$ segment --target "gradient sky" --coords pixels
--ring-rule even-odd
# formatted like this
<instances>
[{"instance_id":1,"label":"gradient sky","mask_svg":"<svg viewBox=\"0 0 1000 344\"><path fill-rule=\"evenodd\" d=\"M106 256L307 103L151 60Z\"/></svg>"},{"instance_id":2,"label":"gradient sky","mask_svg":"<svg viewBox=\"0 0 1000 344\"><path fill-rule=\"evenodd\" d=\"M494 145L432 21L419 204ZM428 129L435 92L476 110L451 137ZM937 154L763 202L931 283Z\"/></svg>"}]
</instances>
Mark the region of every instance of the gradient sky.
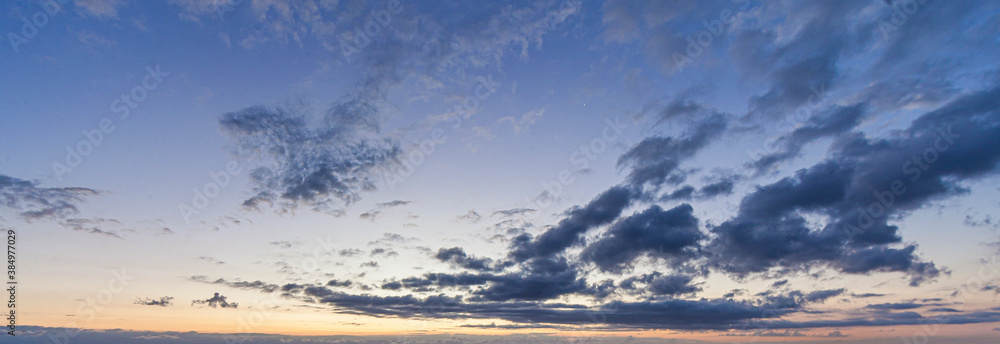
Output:
<instances>
[{"instance_id":1,"label":"gradient sky","mask_svg":"<svg viewBox=\"0 0 1000 344\"><path fill-rule=\"evenodd\" d=\"M514 2L277 0L53 0L2 2L0 26L0 228L17 231L18 338L27 342L218 342L222 340L378 342L389 336L439 342L447 340L537 342L586 337L619 343L641 337L699 341L785 341L911 342L988 343L1000 338L1000 196L1000 4L989 1L518 1ZM234 332L276 335L224 337Z\"/></svg>"}]
</instances>

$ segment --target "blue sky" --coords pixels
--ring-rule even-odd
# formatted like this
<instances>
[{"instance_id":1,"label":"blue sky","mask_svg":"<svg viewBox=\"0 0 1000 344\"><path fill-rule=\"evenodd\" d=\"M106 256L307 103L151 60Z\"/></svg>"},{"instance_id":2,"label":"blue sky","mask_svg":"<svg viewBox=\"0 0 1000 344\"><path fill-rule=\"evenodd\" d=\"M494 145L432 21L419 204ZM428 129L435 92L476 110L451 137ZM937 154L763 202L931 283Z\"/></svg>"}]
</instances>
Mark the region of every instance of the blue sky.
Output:
<instances>
[{"instance_id":1,"label":"blue sky","mask_svg":"<svg viewBox=\"0 0 1000 344\"><path fill-rule=\"evenodd\" d=\"M385 1L192 1L57 0L4 2L0 16L0 134L0 226L18 233L19 324L28 338L74 337L59 328L85 328L98 342L161 335L158 341L182 340L170 332L228 333L249 332L290 336L463 334L488 336L667 337L696 341L727 341L738 335L758 340L897 340L925 335L973 343L1000 334L996 181L1000 158L999 7L992 2L890 1L756 2L523 1L482 3Z\"/></svg>"}]
</instances>

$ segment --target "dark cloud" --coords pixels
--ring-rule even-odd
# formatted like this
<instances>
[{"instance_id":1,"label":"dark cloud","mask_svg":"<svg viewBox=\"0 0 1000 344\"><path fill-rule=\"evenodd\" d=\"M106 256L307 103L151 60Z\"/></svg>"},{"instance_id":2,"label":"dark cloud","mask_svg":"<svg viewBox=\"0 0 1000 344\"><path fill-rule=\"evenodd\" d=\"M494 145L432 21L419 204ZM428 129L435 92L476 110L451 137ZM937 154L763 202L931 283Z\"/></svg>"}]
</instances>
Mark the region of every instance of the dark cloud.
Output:
<instances>
[{"instance_id":1,"label":"dark cloud","mask_svg":"<svg viewBox=\"0 0 1000 344\"><path fill-rule=\"evenodd\" d=\"M587 325L598 324L620 328L697 329L725 329L737 326L749 320L773 318L794 312L802 305L772 304L766 302L758 305L730 300L702 300L698 301L676 300L633 302L614 301L592 308L579 305L520 301L502 302L478 302L457 297L441 295L419 298L412 295L396 296L354 295L336 293L318 301L337 307L339 313L412 318L469 319L486 318L496 318L521 323L564 325Z\"/></svg>"},{"instance_id":2,"label":"dark cloud","mask_svg":"<svg viewBox=\"0 0 1000 344\"><path fill-rule=\"evenodd\" d=\"M381 203L376 204L377 207L381 209L392 208L408 205L414 201L393 200L393 201Z\"/></svg>"},{"instance_id":3,"label":"dark cloud","mask_svg":"<svg viewBox=\"0 0 1000 344\"><path fill-rule=\"evenodd\" d=\"M600 286L589 286L585 279L581 278L577 266L571 264L564 258L535 258L521 265L519 271L501 274L490 272L461 272L456 274L438 273L427 273L422 276L405 278L400 281L401 286L418 291L434 291L431 287L468 289L473 286L477 289L469 291L478 301L503 302L518 300L529 300L536 301L553 299L567 294L594 295L601 293ZM443 250L439 253L451 260L457 255L454 251Z\"/></svg>"},{"instance_id":4,"label":"dark cloud","mask_svg":"<svg viewBox=\"0 0 1000 344\"><path fill-rule=\"evenodd\" d=\"M689 185L685 185L668 193L660 197L659 200L664 202L671 201L682 201L695 199L700 200L710 199L719 196L723 196L731 194L735 185L735 180L722 180L720 181L705 185L697 189Z\"/></svg>"},{"instance_id":5,"label":"dark cloud","mask_svg":"<svg viewBox=\"0 0 1000 344\"><path fill-rule=\"evenodd\" d=\"M871 304L864 307L877 310L907 310L919 308L924 306L923 304L913 303L883 303L879 304Z\"/></svg>"},{"instance_id":6,"label":"dark cloud","mask_svg":"<svg viewBox=\"0 0 1000 344\"><path fill-rule=\"evenodd\" d=\"M402 235L395 233L383 233L382 237L373 241L369 242L368 245L385 245L389 246L399 244L409 243L413 242L420 241L420 239L415 237L406 237Z\"/></svg>"},{"instance_id":7,"label":"dark cloud","mask_svg":"<svg viewBox=\"0 0 1000 344\"><path fill-rule=\"evenodd\" d=\"M672 201L689 200L694 196L696 189L692 186L686 185L660 197L660 201Z\"/></svg>"},{"instance_id":8,"label":"dark cloud","mask_svg":"<svg viewBox=\"0 0 1000 344\"><path fill-rule=\"evenodd\" d=\"M172 302L171 301L175 298L168 296L164 296L157 299L149 299L151 298L137 299L133 304L152 306L159 306L163 307L172 306Z\"/></svg>"},{"instance_id":9,"label":"dark cloud","mask_svg":"<svg viewBox=\"0 0 1000 344\"><path fill-rule=\"evenodd\" d=\"M827 299L837 296L842 295L846 290L842 288L841 289L819 290L814 291L806 293L803 300L808 303L823 302Z\"/></svg>"},{"instance_id":10,"label":"dark cloud","mask_svg":"<svg viewBox=\"0 0 1000 344\"><path fill-rule=\"evenodd\" d=\"M704 199L713 198L717 196L723 196L731 194L735 185L735 180L724 180L702 186L698 191L698 197Z\"/></svg>"},{"instance_id":11,"label":"dark cloud","mask_svg":"<svg viewBox=\"0 0 1000 344\"><path fill-rule=\"evenodd\" d=\"M41 187L35 182L16 178L0 174L0 205L17 212L21 218L29 221L34 220L62 220L79 213L78 206L84 202L90 197L96 196L101 193L93 189L78 187L69 187L53 188Z\"/></svg>"},{"instance_id":12,"label":"dark cloud","mask_svg":"<svg viewBox=\"0 0 1000 344\"><path fill-rule=\"evenodd\" d=\"M885 296L885 294L871 293L865 293L861 294L852 294L851 296L855 297L856 298L863 298L880 297Z\"/></svg>"},{"instance_id":13,"label":"dark cloud","mask_svg":"<svg viewBox=\"0 0 1000 344\"><path fill-rule=\"evenodd\" d=\"M519 262L535 257L548 257L560 253L567 248L579 242L581 235L591 228L609 223L618 217L621 213L633 200L635 196L635 191L627 187L617 186L603 192L583 207L577 207L568 211L566 217L554 227L541 234L537 238L533 238L528 234L524 234L514 239L510 256Z\"/></svg>"},{"instance_id":14,"label":"dark cloud","mask_svg":"<svg viewBox=\"0 0 1000 344\"><path fill-rule=\"evenodd\" d=\"M791 132L779 138L774 144L778 147L776 151L765 155L750 163L750 166L760 173L766 172L784 161L798 156L805 145L818 139L826 137L833 137L853 129L858 126L868 113L864 103L859 103L849 106L837 106L831 109L813 116L800 126Z\"/></svg>"},{"instance_id":15,"label":"dark cloud","mask_svg":"<svg viewBox=\"0 0 1000 344\"><path fill-rule=\"evenodd\" d=\"M193 300L191 305L207 305L213 308L221 307L222 308L235 308L239 307L237 303L231 303L227 301L227 297L223 296L216 292L213 297L203 300Z\"/></svg>"},{"instance_id":16,"label":"dark cloud","mask_svg":"<svg viewBox=\"0 0 1000 344\"><path fill-rule=\"evenodd\" d=\"M847 73L839 69L847 54L868 50L876 24L852 22L879 4L842 2L806 3L784 15L798 20L796 31L763 30L752 25L732 30L736 43L728 50L746 66L746 79L766 81L762 91L750 99L745 120L765 124L809 105L810 116L779 138L777 151L750 162L754 169L764 172L800 154L802 147L823 137L836 140L823 160L788 177L756 187L743 197L736 215L702 234L692 206L685 204L665 211L648 197L649 189L683 185L691 171L682 169L683 163L717 140L730 127L728 116L681 97L666 106L659 120L692 119L696 122L683 137L648 137L619 158L617 167L628 171L625 183L602 192L586 205L569 209L558 223L534 237L522 230L511 240L508 270L497 268L498 260L469 255L460 247L439 250L434 257L469 271L384 280L380 288L426 294L447 288L467 292L461 295L399 296L351 295L320 286L289 284L288 293L301 293L342 313L410 318L503 319L521 326L575 326L599 323L612 328L675 329L730 329L759 326L786 331L756 331L759 335L800 336L798 328L916 324L944 320L950 323L980 323L1000 320L999 312L969 312L950 318L932 317L913 312L887 312L919 304L882 304L865 307L881 311L839 320L782 320L782 316L809 311L804 307L845 294L845 289L790 291L781 280L755 300L737 301L731 298L748 293L734 290L723 299L683 300L675 297L699 292L694 275L653 273L626 277L619 288L663 297L606 303L590 306L554 302L569 295L604 297L613 294L614 281L587 283L586 261L605 271L622 272L643 255L667 259L671 264L654 268L683 268L685 264L708 263L707 267L736 277L758 274L768 278L822 267L849 274L904 273L914 286L933 279L944 271L918 257L916 245L903 243L900 228L890 223L937 200L968 192L964 182L994 174L1000 160L997 88L961 96L881 139L854 131L864 119L925 98L937 103L952 98L955 90L940 90L951 84L926 84L932 90L889 90L880 96L877 85L893 85L886 81L871 83L855 99L830 101L834 105L812 115L812 104L846 84ZM240 114L222 125L236 137L242 151L260 151L264 158L278 161L274 167L254 170L257 195L247 203L284 201L286 209L302 203L328 212L335 203L347 204L360 198L359 192L375 188L369 177L399 153L393 140L378 137L377 101L383 94L377 92L339 102L331 112L336 125L306 125L302 115ZM606 3L604 20L613 42L629 41L641 22L655 20L640 4ZM701 187L683 186L669 192L662 200L704 199L733 193L736 180L719 180ZM921 45L914 40L893 37L888 49L901 59ZM387 44L364 54L365 62L379 61L394 44ZM514 217L529 209L495 211L491 216ZM884 196L898 180L907 190ZM483 217L472 209L463 219L473 223ZM623 217L627 208L640 204L646 209ZM388 235L372 244L400 243ZM327 139L340 135L351 138L334 144ZM673 17L666 17L647 24L654 28ZM935 148L942 139L949 143L945 149ZM923 30L907 24L906 32ZM882 294L861 294L854 297L876 297ZM326 134L341 127L346 133ZM605 232L587 235L607 225ZM583 247L578 257L572 247ZM835 330L830 337L844 336Z\"/></svg>"},{"instance_id":17,"label":"dark cloud","mask_svg":"<svg viewBox=\"0 0 1000 344\"><path fill-rule=\"evenodd\" d=\"M489 258L482 258L470 256L460 247L447 248L449 249L441 248L434 257L443 262L451 263L455 266L465 269L480 271L488 271L495 270L494 261Z\"/></svg>"},{"instance_id":18,"label":"dark cloud","mask_svg":"<svg viewBox=\"0 0 1000 344\"><path fill-rule=\"evenodd\" d=\"M872 39L875 22L859 22L853 19L870 10L872 3L856 2L818 2L782 9L787 15L802 20L795 34L787 36L773 27L766 28L756 27L740 32L729 50L743 67L745 74L752 79L770 82L765 92L749 98L749 110L744 119L772 121L780 120L801 107L819 102L826 94L828 89L838 86L842 79L838 64L845 54L868 44ZM850 26L848 30L840 29Z\"/></svg>"},{"instance_id":19,"label":"dark cloud","mask_svg":"<svg viewBox=\"0 0 1000 344\"><path fill-rule=\"evenodd\" d=\"M763 271L772 267L795 269L825 263L843 272L860 274L895 271L906 273L914 286L937 276L942 272L932 263L923 262L917 257L915 245L902 245L898 227L887 223L891 218L903 216L931 201L966 193L961 183L996 173L1000 151L990 148L1000 145L1000 87L994 87L965 95L915 119L909 128L892 137L880 139L851 135L839 138L824 161L799 171L795 175L761 187L744 197L737 216L711 230L716 236L711 243L714 265L726 271L741 274ZM830 220L819 228L811 228L802 216L809 213L827 216Z\"/></svg>"},{"instance_id":20,"label":"dark cloud","mask_svg":"<svg viewBox=\"0 0 1000 344\"><path fill-rule=\"evenodd\" d=\"M554 298L565 294L586 293L590 292L585 280L579 278L575 266L570 265L565 258L536 258L527 264L523 272L494 277L489 286L473 293L486 300L493 301L528 300L545 300Z\"/></svg>"},{"instance_id":21,"label":"dark cloud","mask_svg":"<svg viewBox=\"0 0 1000 344\"><path fill-rule=\"evenodd\" d=\"M398 256L398 252L395 251L391 249L379 248L371 249L370 256L380 256L387 257Z\"/></svg>"},{"instance_id":22,"label":"dark cloud","mask_svg":"<svg viewBox=\"0 0 1000 344\"><path fill-rule=\"evenodd\" d=\"M221 285L227 286L232 288L250 290L256 290L267 293L273 292L279 289L279 285L267 283L259 280L250 282L248 281L228 281L225 279L221 278L214 280L210 280L207 276L201 275L197 275L189 278L189 280L196 282L203 283Z\"/></svg>"},{"instance_id":23,"label":"dark cloud","mask_svg":"<svg viewBox=\"0 0 1000 344\"><path fill-rule=\"evenodd\" d=\"M692 277L683 275L666 275L654 279L650 282L649 287L650 292L654 295L665 295L670 296L694 293L702 290L700 287L691 284L692 280Z\"/></svg>"},{"instance_id":24,"label":"dark cloud","mask_svg":"<svg viewBox=\"0 0 1000 344\"><path fill-rule=\"evenodd\" d=\"M220 125L236 142L236 154L246 161L259 161L260 165L251 169L250 177L254 185L254 195L243 203L246 207L257 208L263 203L275 205L281 210L291 210L303 205L317 211L341 215L343 206L359 200L361 192L375 190L375 177L383 167L393 164L401 152L398 142L391 138L378 136L380 119L378 104L379 94L370 94L362 91L357 94L347 96L333 105L323 117L318 125L313 126L301 107L288 106L271 108L256 106L225 114L220 120Z\"/></svg>"},{"instance_id":25,"label":"dark cloud","mask_svg":"<svg viewBox=\"0 0 1000 344\"><path fill-rule=\"evenodd\" d=\"M536 209L526 208L516 208L510 209L500 210L493 212L491 216L495 216L499 215L503 217L519 216L523 214L537 211Z\"/></svg>"},{"instance_id":26,"label":"dark cloud","mask_svg":"<svg viewBox=\"0 0 1000 344\"><path fill-rule=\"evenodd\" d=\"M770 185L760 187L754 192L744 197L737 217L711 229L715 235L709 247L713 255L710 260L720 269L740 275L764 271L776 266L791 269L799 269L818 263L826 263L849 273L866 273L874 271L902 271L910 273L915 283L936 276L939 272L931 263L919 263L913 253L916 247L910 246L901 249L884 247L884 244L900 241L894 227L879 238L872 238L866 246L856 247L847 246L847 238L840 230L811 230L799 211L829 212L832 207L845 202L844 193L848 188L853 169L833 162L824 162Z\"/></svg>"},{"instance_id":27,"label":"dark cloud","mask_svg":"<svg viewBox=\"0 0 1000 344\"><path fill-rule=\"evenodd\" d=\"M615 223L597 240L586 246L581 255L582 260L594 263L603 271L619 272L639 256L646 254L651 256L665 259L669 262L678 262L695 255L699 242L704 236L698 227L698 221L693 215L693 206L685 204L666 210L655 205Z\"/></svg>"},{"instance_id":28,"label":"dark cloud","mask_svg":"<svg viewBox=\"0 0 1000 344\"><path fill-rule=\"evenodd\" d=\"M328 281L326 285L328 286L335 287L345 287L343 288L350 287L353 283L353 282L349 280L338 280L335 279Z\"/></svg>"},{"instance_id":29,"label":"dark cloud","mask_svg":"<svg viewBox=\"0 0 1000 344\"><path fill-rule=\"evenodd\" d=\"M282 285L280 289L284 292L299 292L303 290L308 286L304 285L295 283L287 283L289 284Z\"/></svg>"},{"instance_id":30,"label":"dark cloud","mask_svg":"<svg viewBox=\"0 0 1000 344\"><path fill-rule=\"evenodd\" d=\"M699 120L693 125L686 137L682 138L666 137L656 137L646 138L627 152L619 157L617 164L619 168L630 168L626 181L631 185L638 187L649 185L656 187L665 183L676 184L684 180L686 176L679 168L683 160L691 157L722 134L728 126L728 116L717 112Z\"/></svg>"},{"instance_id":31,"label":"dark cloud","mask_svg":"<svg viewBox=\"0 0 1000 344\"><path fill-rule=\"evenodd\" d=\"M933 308L928 310L928 311L933 312L954 313L962 313L962 311L956 309L950 308Z\"/></svg>"},{"instance_id":32,"label":"dark cloud","mask_svg":"<svg viewBox=\"0 0 1000 344\"><path fill-rule=\"evenodd\" d=\"M377 210L370 210L368 211L363 213L359 215L359 219L366 220L374 222L375 220L381 216L381 211Z\"/></svg>"},{"instance_id":33,"label":"dark cloud","mask_svg":"<svg viewBox=\"0 0 1000 344\"><path fill-rule=\"evenodd\" d=\"M59 224L66 228L87 233L103 235L120 239L124 239L121 235L122 232L133 231L129 229L123 229L122 223L117 220L112 219L94 218L71 218L59 220Z\"/></svg>"}]
</instances>

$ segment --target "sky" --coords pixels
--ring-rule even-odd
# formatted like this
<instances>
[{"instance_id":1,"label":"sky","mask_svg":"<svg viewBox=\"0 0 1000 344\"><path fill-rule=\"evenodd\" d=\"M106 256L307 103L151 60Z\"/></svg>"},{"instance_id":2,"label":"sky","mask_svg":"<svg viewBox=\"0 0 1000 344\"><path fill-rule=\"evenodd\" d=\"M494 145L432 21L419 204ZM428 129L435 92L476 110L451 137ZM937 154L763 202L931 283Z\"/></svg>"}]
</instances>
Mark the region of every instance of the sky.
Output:
<instances>
[{"instance_id":1,"label":"sky","mask_svg":"<svg viewBox=\"0 0 1000 344\"><path fill-rule=\"evenodd\" d=\"M994 343L1000 336L1000 196L1000 3L988 1L882 0L860 1L613 1L547 0L509 2L294 0L47 0L0 2L0 228L8 233L8 336L25 343L405 342L614 343L792 342L841 343Z\"/></svg>"}]
</instances>

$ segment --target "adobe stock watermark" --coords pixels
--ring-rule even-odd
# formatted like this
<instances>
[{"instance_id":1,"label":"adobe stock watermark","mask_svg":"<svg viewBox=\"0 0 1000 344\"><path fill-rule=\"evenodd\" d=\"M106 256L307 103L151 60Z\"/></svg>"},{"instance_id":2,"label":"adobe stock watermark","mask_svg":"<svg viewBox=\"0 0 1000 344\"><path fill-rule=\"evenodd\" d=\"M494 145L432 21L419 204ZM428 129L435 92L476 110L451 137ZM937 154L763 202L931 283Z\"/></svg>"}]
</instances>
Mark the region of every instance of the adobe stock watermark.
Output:
<instances>
[{"instance_id":1,"label":"adobe stock watermark","mask_svg":"<svg viewBox=\"0 0 1000 344\"><path fill-rule=\"evenodd\" d=\"M890 182L888 190L875 190L872 194L875 199L868 206L858 210L857 226L849 224L845 224L844 230L849 240L873 226L877 219L888 215L897 198L908 192L907 183L901 179L897 179ZM909 184L917 182L930 167L939 159L941 154L951 148L961 135L953 133L950 126L946 129L936 128L937 135L930 146L924 149L920 154L912 156L910 160L903 163L901 167L903 174L909 176Z\"/></svg>"},{"instance_id":2,"label":"adobe stock watermark","mask_svg":"<svg viewBox=\"0 0 1000 344\"><path fill-rule=\"evenodd\" d=\"M958 304L965 304L970 296L971 292L979 291L990 282L994 280L1000 272L1000 255L994 255L989 259L981 259L982 266L979 268L976 275L969 278L952 295L959 298ZM904 344L927 344L930 338L937 335L941 329L941 325L951 323L954 318L961 315L944 315L935 317L917 320L921 327L908 337L903 335L900 338Z\"/></svg>"},{"instance_id":3,"label":"adobe stock watermark","mask_svg":"<svg viewBox=\"0 0 1000 344\"><path fill-rule=\"evenodd\" d=\"M108 282L106 287L93 295L81 300L76 309L76 316L85 316L84 325L93 321L96 317L101 312L114 301L116 295L122 293L129 284L136 277L127 275L124 269L112 270L112 277ZM68 344L70 340L79 334L82 330L81 326L75 322L68 322L63 328L53 333L45 333L51 341L56 344Z\"/></svg>"},{"instance_id":4,"label":"adobe stock watermark","mask_svg":"<svg viewBox=\"0 0 1000 344\"><path fill-rule=\"evenodd\" d=\"M629 125L623 124L620 115L613 120L609 118L604 119L605 125L601 131L600 136L594 138L589 142L570 154L569 159L572 165L580 167L576 170L583 170L589 168L590 164L598 158L598 156L607 151L608 147L617 142L623 132ZM542 186L547 197L537 197L533 199L525 199L524 202L529 205L528 208L539 209L543 209L553 205L555 200L561 195L565 188L575 182L572 171L568 169L564 169L559 171L556 177L552 180L542 182Z\"/></svg>"},{"instance_id":5,"label":"adobe stock watermark","mask_svg":"<svg viewBox=\"0 0 1000 344\"><path fill-rule=\"evenodd\" d=\"M236 334L225 334L223 337L224 342L228 344L243 343L247 341L250 337L248 334L253 332L274 315L274 308L279 307L273 294L268 293L268 299L263 302L258 302L249 308L251 312L237 318Z\"/></svg>"},{"instance_id":6,"label":"adobe stock watermark","mask_svg":"<svg viewBox=\"0 0 1000 344\"><path fill-rule=\"evenodd\" d=\"M390 190L394 190L396 185L402 182L414 172L416 168L424 164L427 158L435 152L437 146L447 142L448 136L442 128L433 128L428 139L421 140L416 149L407 154L406 159L402 161L402 168L388 170L384 169L381 172L383 183L387 184ZM453 115L445 121L453 124L451 129L460 130L464 120L468 118L479 109L481 102L491 98L502 84L493 80L492 74L485 77L481 76L476 78L476 85L473 89L473 94L452 102Z\"/></svg>"},{"instance_id":7,"label":"adobe stock watermark","mask_svg":"<svg viewBox=\"0 0 1000 344\"><path fill-rule=\"evenodd\" d=\"M466 96L459 100L452 101L452 109L455 115L448 118L447 122L454 122L453 129L458 131L462 126L463 120L467 119L473 114L477 112L482 102L488 99L497 92L498 87L502 84L493 80L493 75L491 74L485 77L481 76L476 78L476 85L473 90L472 95Z\"/></svg>"},{"instance_id":8,"label":"adobe stock watermark","mask_svg":"<svg viewBox=\"0 0 1000 344\"><path fill-rule=\"evenodd\" d=\"M605 125L599 135L569 154L569 160L572 165L578 166L577 171L587 169L601 154L605 153L612 144L616 143L629 125L622 122L621 117L617 116L613 119L605 118ZM557 173L555 178L541 183L543 191L533 198L528 197L524 199L522 208L533 209L537 211L518 214L520 220L529 221L540 215L542 210L554 205L566 188L575 182L574 172L569 169L563 169Z\"/></svg>"},{"instance_id":9,"label":"adobe stock watermark","mask_svg":"<svg viewBox=\"0 0 1000 344\"><path fill-rule=\"evenodd\" d=\"M741 4L736 10L727 8L720 11L717 19L707 20L702 22L704 29L692 35L688 35L684 40L688 43L683 54L676 52L672 53L671 58L673 60L676 71L680 72L688 65L692 63L704 53L714 42L718 38L731 26L736 23L736 14L749 8L750 4L749 0L730 0L734 4Z\"/></svg>"},{"instance_id":10,"label":"adobe stock watermark","mask_svg":"<svg viewBox=\"0 0 1000 344\"><path fill-rule=\"evenodd\" d=\"M106 136L115 131L114 120L110 117L105 117L98 122L97 128L81 131L84 138L80 140L74 145L65 145L66 155L63 162L53 161L51 165L53 172L59 181L63 180L64 175L72 172L83 163L84 159L103 143ZM137 108L139 104L146 100L150 92L154 90L161 85L168 73L161 71L159 64L154 67L146 66L147 74L143 77L141 83L111 102L110 110L118 115L116 120L123 121L131 117L131 112Z\"/></svg>"},{"instance_id":11,"label":"adobe stock watermark","mask_svg":"<svg viewBox=\"0 0 1000 344\"><path fill-rule=\"evenodd\" d=\"M20 46L28 43L38 34L39 30L47 25L53 17L62 12L68 0L43 0L36 3L41 9L33 13L29 18L22 15L20 19L22 23L20 33L10 32L6 35L12 49L16 53L20 53Z\"/></svg>"},{"instance_id":12,"label":"adobe stock watermark","mask_svg":"<svg viewBox=\"0 0 1000 344\"><path fill-rule=\"evenodd\" d=\"M200 188L196 187L192 188L193 195L190 204L179 203L177 207L186 224L190 224L192 218L200 214L201 211L207 208L212 200L220 195L222 191L227 188L235 177L241 173L242 167L235 161L231 161L225 165L225 169L214 171L210 171L208 174L210 181Z\"/></svg>"},{"instance_id":13,"label":"adobe stock watermark","mask_svg":"<svg viewBox=\"0 0 1000 344\"><path fill-rule=\"evenodd\" d=\"M353 56L370 45L383 31L388 29L394 15L399 14L403 9L399 0L388 0L385 4L385 8L376 9L368 13L367 19L364 24L351 31L341 34L339 38L339 47L343 56L348 62L352 62Z\"/></svg>"},{"instance_id":14,"label":"adobe stock watermark","mask_svg":"<svg viewBox=\"0 0 1000 344\"><path fill-rule=\"evenodd\" d=\"M887 20L883 19L879 19L878 24L878 28L883 40L888 40L892 34L895 34L904 25L909 21L911 15L915 14L928 0L897 0L888 2L893 11Z\"/></svg>"},{"instance_id":15,"label":"adobe stock watermark","mask_svg":"<svg viewBox=\"0 0 1000 344\"><path fill-rule=\"evenodd\" d=\"M818 86L810 84L809 88L811 93L804 105L797 108L792 116L783 118L777 124L772 127L776 129L777 133L765 139L760 149L747 149L746 152L751 159L757 160L767 155L775 153L778 148L776 144L787 133L797 128L809 120L816 111L816 108L823 102L827 89L827 84L822 84Z\"/></svg>"}]
</instances>

